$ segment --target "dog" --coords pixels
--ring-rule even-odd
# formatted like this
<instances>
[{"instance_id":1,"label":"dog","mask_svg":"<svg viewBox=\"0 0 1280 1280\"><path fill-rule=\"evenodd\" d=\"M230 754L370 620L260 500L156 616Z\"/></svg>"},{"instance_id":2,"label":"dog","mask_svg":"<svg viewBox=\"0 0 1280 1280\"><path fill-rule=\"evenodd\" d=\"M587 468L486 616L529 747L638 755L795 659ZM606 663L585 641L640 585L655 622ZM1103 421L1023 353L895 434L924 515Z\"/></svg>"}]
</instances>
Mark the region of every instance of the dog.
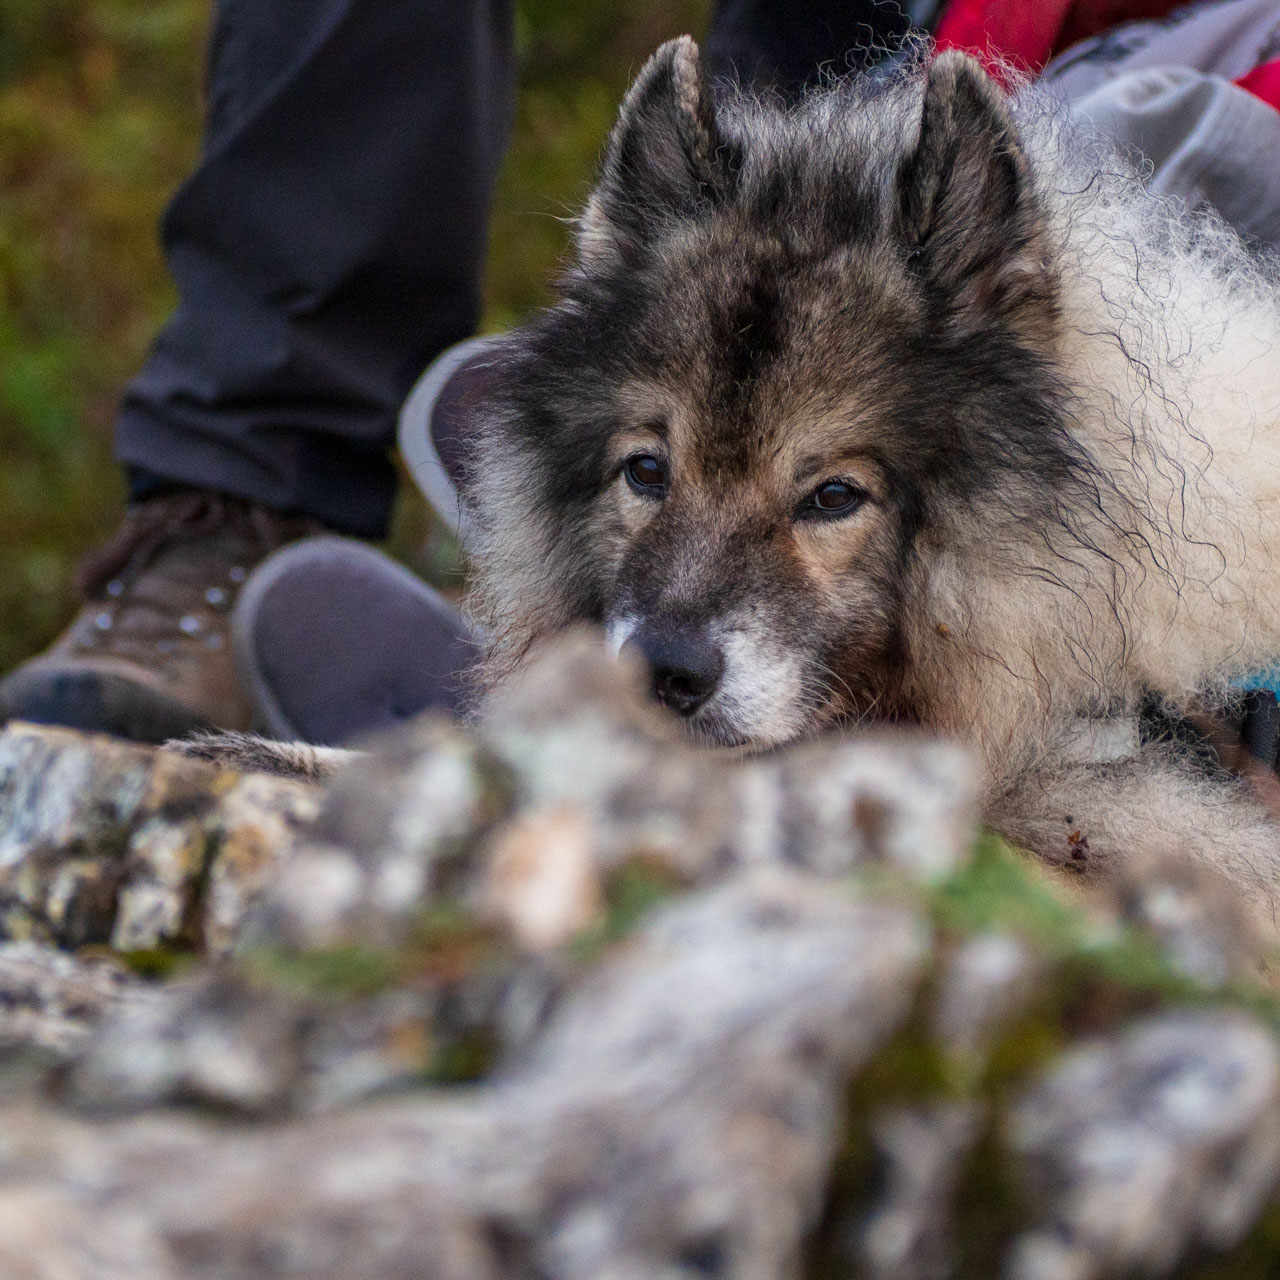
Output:
<instances>
[{"instance_id":1,"label":"dog","mask_svg":"<svg viewBox=\"0 0 1280 1280\"><path fill-rule=\"evenodd\" d=\"M683 37L655 53L625 98L554 305L510 338L477 423L465 494L477 533L473 609L487 636L486 680L499 684L540 640L576 622L594 622L650 663L656 696L707 744L759 750L869 719L913 723L975 744L986 767L988 820L1052 864L1092 873L1129 854L1176 849L1217 867L1245 889L1269 895L1280 876L1280 830L1255 792L1175 734L1139 730L1229 703L1232 680L1280 656L1280 274L1222 223L1149 195L1131 163L1073 125L1061 107L1030 87L1008 95L975 60L955 51L926 56L896 75L834 83L792 106L707 82L694 41Z\"/></svg>"},{"instance_id":2,"label":"dog","mask_svg":"<svg viewBox=\"0 0 1280 1280\"><path fill-rule=\"evenodd\" d=\"M1178 851L1210 865L1265 901L1280 879L1280 829L1256 792L1177 730L1190 709L1228 706L1231 681L1280 654L1280 273L1220 222L1150 196L1130 163L1030 87L1009 95L969 56L945 51L887 77L838 81L791 105L708 83L690 38L659 48L626 96L554 305L507 339L477 410L462 490L476 535L472 608L486 638L484 682L498 687L542 639L585 621L648 662L655 696L706 744L754 751L872 720L913 724L975 744L985 766L987 820L1009 838L1057 866L1094 874L1123 857Z\"/></svg>"}]
</instances>

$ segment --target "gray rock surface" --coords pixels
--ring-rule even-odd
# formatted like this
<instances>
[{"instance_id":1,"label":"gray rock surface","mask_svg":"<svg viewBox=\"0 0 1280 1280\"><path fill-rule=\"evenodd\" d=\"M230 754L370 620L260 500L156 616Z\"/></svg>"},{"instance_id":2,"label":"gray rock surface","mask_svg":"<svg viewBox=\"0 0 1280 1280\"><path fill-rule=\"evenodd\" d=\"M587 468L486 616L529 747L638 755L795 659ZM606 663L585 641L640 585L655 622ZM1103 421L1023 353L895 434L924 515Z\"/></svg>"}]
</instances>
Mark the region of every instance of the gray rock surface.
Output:
<instances>
[{"instance_id":1,"label":"gray rock surface","mask_svg":"<svg viewBox=\"0 0 1280 1280\"><path fill-rule=\"evenodd\" d=\"M139 981L106 953L80 959L34 942L0 943L0 1058L29 1048L65 1060L84 1048L92 1033L107 1011L115 1009L125 996L139 992Z\"/></svg>"},{"instance_id":2,"label":"gray rock surface","mask_svg":"<svg viewBox=\"0 0 1280 1280\"><path fill-rule=\"evenodd\" d=\"M964 1163L976 1144L983 1116L980 1106L972 1102L941 1101L919 1106L890 1108L874 1116L870 1132L884 1171L883 1188L859 1226L851 1261L862 1273L877 1280L946 1280L956 1267L956 1188Z\"/></svg>"},{"instance_id":3,"label":"gray rock surface","mask_svg":"<svg viewBox=\"0 0 1280 1280\"><path fill-rule=\"evenodd\" d=\"M10 724L0 734L0 937L44 940L68 947L107 943L124 952L198 940L215 952L228 948L298 829L315 817L314 791L288 780L226 774L175 754L41 726ZM208 880L207 907L200 898Z\"/></svg>"},{"instance_id":4,"label":"gray rock surface","mask_svg":"<svg viewBox=\"0 0 1280 1280\"><path fill-rule=\"evenodd\" d=\"M555 651L507 696L478 737L447 721L423 719L334 777L314 821L278 865L241 944L245 962L171 989L161 1001L125 1011L107 1026L74 1079L85 1100L127 1106L190 1099L261 1113L338 1103L413 1077L470 1074L473 1061L513 1052L534 1034L576 970L554 951L608 929L612 909L635 883L658 895L719 880L736 869L787 865L834 878L868 862L924 882L955 868L964 857L975 826L975 787L968 758L958 749L900 735L832 743L755 762L694 747L638 696L628 675L593 644L578 638ZM377 990L318 991L313 980L319 954L367 966ZM477 950L487 960L456 977L437 961L450 947ZM263 993L263 965L278 977L288 970L300 981ZM139 1043L164 1047L139 1056Z\"/></svg>"},{"instance_id":5,"label":"gray rock surface","mask_svg":"<svg viewBox=\"0 0 1280 1280\"><path fill-rule=\"evenodd\" d=\"M367 936L398 937L417 919L427 898L456 897L534 945L555 945L585 927L606 899L601 883L638 861L680 885L708 884L738 866L789 865L836 877L872 861L915 878L940 877L959 865L977 824L977 777L968 755L956 746L891 732L829 741L754 760L690 743L676 722L641 697L639 673L609 658L591 636L577 636L552 649L504 692L474 736L447 722L423 720L387 739L377 754L358 761L333 780L314 826L268 892L261 920L266 935L302 947L332 946Z\"/></svg>"},{"instance_id":6,"label":"gray rock surface","mask_svg":"<svg viewBox=\"0 0 1280 1280\"><path fill-rule=\"evenodd\" d=\"M754 759L696 749L637 695L633 678L580 637L536 660L477 729L433 719L409 725L318 789L126 745L18 725L0 734L0 984L0 1276L44 1280L359 1280L388 1277L607 1280L860 1276L882 1280L1091 1280L1130 1275L1215 1277L1280 1273L1280 1004L1265 983L1267 955L1230 888L1175 858L1131 863L1107 894L1082 899L976 831L976 781L961 751L903 733L837 738Z\"/></svg>"},{"instance_id":7,"label":"gray rock surface","mask_svg":"<svg viewBox=\"0 0 1280 1280\"><path fill-rule=\"evenodd\" d=\"M569 1277L724 1274L782 1277L798 1266L805 1236L822 1210L826 1173L836 1143L844 1080L903 1022L928 955L928 933L910 910L839 897L790 872L756 872L670 906L579 987L551 1020L536 1048L479 1091L454 1098L403 1098L281 1127L231 1132L165 1112L128 1124L52 1119L45 1135L30 1112L0 1110L0 1222L16 1198L38 1198L59 1221L79 1228L84 1276L126 1274L93 1268L91 1226L109 1216L133 1252L165 1275L372 1277L522 1275Z\"/></svg>"},{"instance_id":8,"label":"gray rock surface","mask_svg":"<svg viewBox=\"0 0 1280 1280\"><path fill-rule=\"evenodd\" d=\"M1143 1020L1102 1041L1077 1048L1035 1085L1012 1113L1012 1144L1027 1162L1027 1184L1035 1198L1041 1223L1018 1240L1010 1275L1017 1280L1077 1280L1113 1274L1166 1274L1193 1244L1220 1250L1240 1243L1275 1190L1280 1174L1280 1052L1273 1034L1251 1017L1216 1009Z\"/></svg>"}]
</instances>

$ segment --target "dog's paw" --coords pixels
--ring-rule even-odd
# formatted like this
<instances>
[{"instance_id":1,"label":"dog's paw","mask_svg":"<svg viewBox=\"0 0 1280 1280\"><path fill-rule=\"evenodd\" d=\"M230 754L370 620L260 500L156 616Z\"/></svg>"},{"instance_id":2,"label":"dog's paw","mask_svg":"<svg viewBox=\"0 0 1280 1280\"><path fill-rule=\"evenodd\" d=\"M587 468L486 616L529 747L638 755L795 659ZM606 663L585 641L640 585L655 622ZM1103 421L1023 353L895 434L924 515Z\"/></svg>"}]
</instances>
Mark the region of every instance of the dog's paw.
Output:
<instances>
[{"instance_id":1,"label":"dog's paw","mask_svg":"<svg viewBox=\"0 0 1280 1280\"><path fill-rule=\"evenodd\" d=\"M308 782L323 782L358 753L338 749L320 747L298 742L281 742L239 732L202 732L165 743L162 749L238 772L257 772Z\"/></svg>"}]
</instances>

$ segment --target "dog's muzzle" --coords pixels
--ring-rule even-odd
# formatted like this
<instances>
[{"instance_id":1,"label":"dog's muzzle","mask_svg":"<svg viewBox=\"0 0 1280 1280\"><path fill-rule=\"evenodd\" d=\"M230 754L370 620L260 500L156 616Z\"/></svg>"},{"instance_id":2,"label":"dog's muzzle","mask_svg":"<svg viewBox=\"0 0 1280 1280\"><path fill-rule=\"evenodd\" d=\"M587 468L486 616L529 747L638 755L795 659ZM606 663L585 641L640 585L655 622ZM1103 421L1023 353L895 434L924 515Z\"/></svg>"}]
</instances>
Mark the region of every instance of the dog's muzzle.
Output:
<instances>
[{"instance_id":1,"label":"dog's muzzle","mask_svg":"<svg viewBox=\"0 0 1280 1280\"><path fill-rule=\"evenodd\" d=\"M719 685L725 666L724 652L703 632L692 630L662 631L641 627L623 647L636 651L644 660L650 670L653 694L660 704L685 717L691 716L712 697Z\"/></svg>"}]
</instances>

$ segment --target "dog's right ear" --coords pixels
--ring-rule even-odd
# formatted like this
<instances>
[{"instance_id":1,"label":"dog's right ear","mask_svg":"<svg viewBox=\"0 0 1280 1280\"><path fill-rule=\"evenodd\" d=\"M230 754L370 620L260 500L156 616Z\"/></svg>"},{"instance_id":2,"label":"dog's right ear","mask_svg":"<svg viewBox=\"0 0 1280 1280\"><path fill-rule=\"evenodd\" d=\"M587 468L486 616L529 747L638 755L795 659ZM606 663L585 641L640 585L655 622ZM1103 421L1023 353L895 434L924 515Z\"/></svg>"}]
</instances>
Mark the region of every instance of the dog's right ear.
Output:
<instances>
[{"instance_id":1,"label":"dog's right ear","mask_svg":"<svg viewBox=\"0 0 1280 1280\"><path fill-rule=\"evenodd\" d=\"M588 266L635 260L654 237L670 224L724 198L731 192L739 160L737 149L723 138L718 128L711 89L703 73L697 44L687 35L664 44L653 54L628 92L607 145L600 179L578 224L577 245L580 258Z\"/></svg>"}]
</instances>

